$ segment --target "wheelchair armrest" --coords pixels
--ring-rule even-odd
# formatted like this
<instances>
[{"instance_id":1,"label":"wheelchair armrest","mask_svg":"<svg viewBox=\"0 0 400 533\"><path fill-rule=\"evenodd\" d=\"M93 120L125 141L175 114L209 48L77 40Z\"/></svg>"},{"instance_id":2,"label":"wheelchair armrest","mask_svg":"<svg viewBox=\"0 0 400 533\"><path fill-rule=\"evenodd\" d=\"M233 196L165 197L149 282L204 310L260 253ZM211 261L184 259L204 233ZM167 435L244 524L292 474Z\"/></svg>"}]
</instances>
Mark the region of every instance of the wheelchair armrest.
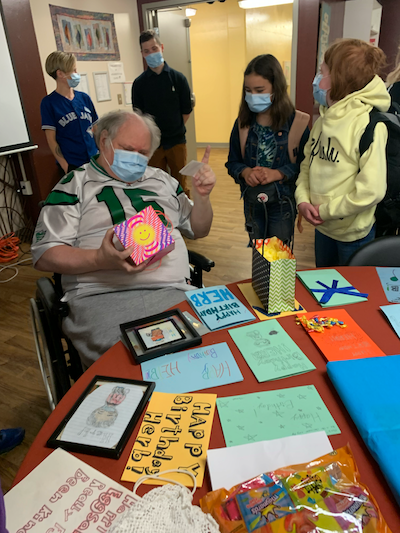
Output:
<instances>
[{"instance_id":1,"label":"wheelchair armrest","mask_svg":"<svg viewBox=\"0 0 400 533\"><path fill-rule=\"evenodd\" d=\"M189 263L196 267L197 267L207 272L210 272L211 268L215 267L215 262L201 254L198 253L190 250L188 250L189 256Z\"/></svg>"},{"instance_id":2,"label":"wheelchair armrest","mask_svg":"<svg viewBox=\"0 0 400 533\"><path fill-rule=\"evenodd\" d=\"M48 277L42 277L37 282L37 292L42 302L51 313L64 317L68 315L69 308L67 303L60 300L59 296L56 291L53 283Z\"/></svg>"}]
</instances>

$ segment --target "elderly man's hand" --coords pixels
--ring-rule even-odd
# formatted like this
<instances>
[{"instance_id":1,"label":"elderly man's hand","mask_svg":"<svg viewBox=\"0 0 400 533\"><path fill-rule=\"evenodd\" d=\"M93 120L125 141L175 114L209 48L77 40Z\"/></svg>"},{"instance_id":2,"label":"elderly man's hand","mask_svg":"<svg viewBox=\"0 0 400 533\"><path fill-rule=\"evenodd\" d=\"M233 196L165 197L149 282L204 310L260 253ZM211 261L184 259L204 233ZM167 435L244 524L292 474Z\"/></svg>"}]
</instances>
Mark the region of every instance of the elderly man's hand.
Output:
<instances>
[{"instance_id":1,"label":"elderly man's hand","mask_svg":"<svg viewBox=\"0 0 400 533\"><path fill-rule=\"evenodd\" d=\"M216 182L216 178L214 172L208 164L211 148L210 146L207 146L205 153L202 159L202 163L204 163L200 169L193 178L192 184L196 193L203 197L208 197L214 187Z\"/></svg>"},{"instance_id":2,"label":"elderly man's hand","mask_svg":"<svg viewBox=\"0 0 400 533\"><path fill-rule=\"evenodd\" d=\"M147 266L148 260L137 266L127 261L127 260L133 251L133 246L121 251L116 250L112 241L114 233L113 228L110 228L106 233L100 248L97 251L97 263L100 270L124 270L128 272L137 273L143 271Z\"/></svg>"}]
</instances>

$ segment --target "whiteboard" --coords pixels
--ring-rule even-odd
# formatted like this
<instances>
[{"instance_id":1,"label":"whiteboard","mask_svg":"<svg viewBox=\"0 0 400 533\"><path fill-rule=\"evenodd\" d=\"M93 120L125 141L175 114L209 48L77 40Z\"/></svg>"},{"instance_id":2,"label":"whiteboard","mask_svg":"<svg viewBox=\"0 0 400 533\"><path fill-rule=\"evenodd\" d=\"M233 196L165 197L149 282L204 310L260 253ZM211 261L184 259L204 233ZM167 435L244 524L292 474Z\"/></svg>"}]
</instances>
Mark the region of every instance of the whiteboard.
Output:
<instances>
[{"instance_id":1,"label":"whiteboard","mask_svg":"<svg viewBox=\"0 0 400 533\"><path fill-rule=\"evenodd\" d=\"M18 86L7 40L2 9L0 4L0 67L1 79L0 102L0 155L4 153L13 150L23 149L32 145L30 138L22 105Z\"/></svg>"}]
</instances>

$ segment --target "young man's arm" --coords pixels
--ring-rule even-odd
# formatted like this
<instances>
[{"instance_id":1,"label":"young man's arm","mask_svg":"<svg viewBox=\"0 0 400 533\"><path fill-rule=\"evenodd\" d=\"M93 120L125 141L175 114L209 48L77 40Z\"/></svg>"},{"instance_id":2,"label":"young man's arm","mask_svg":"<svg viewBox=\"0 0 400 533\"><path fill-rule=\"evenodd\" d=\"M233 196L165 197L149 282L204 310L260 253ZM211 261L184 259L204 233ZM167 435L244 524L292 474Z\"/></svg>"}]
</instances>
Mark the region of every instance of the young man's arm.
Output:
<instances>
[{"instance_id":1,"label":"young man's arm","mask_svg":"<svg viewBox=\"0 0 400 533\"><path fill-rule=\"evenodd\" d=\"M66 174L68 171L68 163L63 155L59 145L56 140L56 131L51 129L44 129L45 133L47 142L53 154L57 161L65 172Z\"/></svg>"}]
</instances>

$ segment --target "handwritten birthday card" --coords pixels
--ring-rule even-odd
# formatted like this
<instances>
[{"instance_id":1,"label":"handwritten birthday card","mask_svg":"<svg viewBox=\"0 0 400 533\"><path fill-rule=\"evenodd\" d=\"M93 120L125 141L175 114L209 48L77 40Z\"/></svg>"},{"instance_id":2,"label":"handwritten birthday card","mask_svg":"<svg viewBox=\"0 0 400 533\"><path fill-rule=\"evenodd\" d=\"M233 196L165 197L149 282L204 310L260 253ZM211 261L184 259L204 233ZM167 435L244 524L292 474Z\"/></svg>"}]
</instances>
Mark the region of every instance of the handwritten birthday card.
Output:
<instances>
[{"instance_id":1,"label":"handwritten birthday card","mask_svg":"<svg viewBox=\"0 0 400 533\"><path fill-rule=\"evenodd\" d=\"M229 333L259 382L267 381L304 373L315 369L315 367L286 332L275 318L266 322L260 322L256 324L230 330Z\"/></svg>"},{"instance_id":2,"label":"handwritten birthday card","mask_svg":"<svg viewBox=\"0 0 400 533\"><path fill-rule=\"evenodd\" d=\"M323 308L324 307L339 306L366 301L369 295L365 293L361 293L354 287L335 269L328 269L318 270L298 271L297 276Z\"/></svg>"},{"instance_id":3,"label":"handwritten birthday card","mask_svg":"<svg viewBox=\"0 0 400 533\"><path fill-rule=\"evenodd\" d=\"M141 367L144 380L156 382L156 392L184 393L242 381L243 377L227 343L220 343L209 346L201 346L194 349L167 355L142 363Z\"/></svg>"},{"instance_id":4,"label":"handwritten birthday card","mask_svg":"<svg viewBox=\"0 0 400 533\"><path fill-rule=\"evenodd\" d=\"M127 463L122 474L121 480L134 482L147 473L157 473L172 469L188 470L195 476L197 487L201 487L203 483L205 467L215 408L216 394L186 394L182 395L154 392L152 396ZM178 473L170 473L167 477L188 486L193 486L192 478ZM147 482L154 485L164 484L162 480L151 479Z\"/></svg>"},{"instance_id":5,"label":"handwritten birthday card","mask_svg":"<svg viewBox=\"0 0 400 533\"><path fill-rule=\"evenodd\" d=\"M326 311L319 313L311 312L298 316L309 320L315 317L321 318L326 317L336 319L342 322L345 327L340 327L336 324L330 328L326 328L321 332L310 330L309 333L312 339L328 361L334 361L384 356L384 353L368 336L357 324L345 310L341 309L330 310L328 315ZM302 323L303 327L307 329L306 324Z\"/></svg>"},{"instance_id":6,"label":"handwritten birthday card","mask_svg":"<svg viewBox=\"0 0 400 533\"><path fill-rule=\"evenodd\" d=\"M302 435L317 431L325 431L327 435L339 434L340 430L335 422L316 389L313 385L303 386L222 398L217 398L217 406L227 447L259 441L276 439L293 435Z\"/></svg>"},{"instance_id":7,"label":"handwritten birthday card","mask_svg":"<svg viewBox=\"0 0 400 533\"><path fill-rule=\"evenodd\" d=\"M216 330L242 323L255 320L255 316L234 295L226 286L221 285L217 286L209 287L186 292L186 297L194 310L200 318L210 330Z\"/></svg>"},{"instance_id":8,"label":"handwritten birthday card","mask_svg":"<svg viewBox=\"0 0 400 533\"><path fill-rule=\"evenodd\" d=\"M46 458L29 474L5 495L6 521L7 528L10 533L32 532L43 533L75 533L84 531L88 533L107 533L119 517L135 504L136 500L131 491L62 449L57 449Z\"/></svg>"},{"instance_id":9,"label":"handwritten birthday card","mask_svg":"<svg viewBox=\"0 0 400 533\"><path fill-rule=\"evenodd\" d=\"M386 297L389 302L396 303L400 303L400 268L384 267L376 267L377 273L380 279Z\"/></svg>"}]
</instances>

